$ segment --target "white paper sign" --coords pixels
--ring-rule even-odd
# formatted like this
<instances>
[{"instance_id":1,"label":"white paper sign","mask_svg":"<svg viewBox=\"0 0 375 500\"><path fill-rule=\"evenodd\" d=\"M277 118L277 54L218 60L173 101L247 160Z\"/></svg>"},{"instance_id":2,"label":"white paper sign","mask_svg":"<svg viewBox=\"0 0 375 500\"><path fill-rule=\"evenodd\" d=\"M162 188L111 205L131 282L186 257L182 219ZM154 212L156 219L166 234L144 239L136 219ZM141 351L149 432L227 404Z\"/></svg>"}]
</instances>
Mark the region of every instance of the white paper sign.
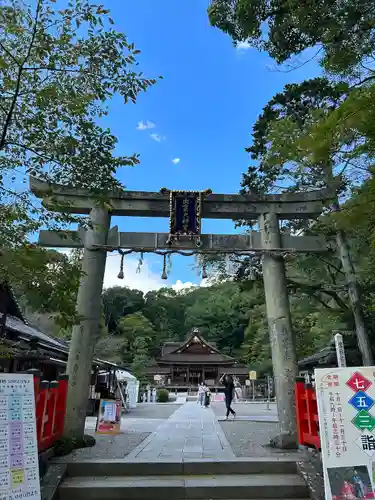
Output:
<instances>
[{"instance_id":1,"label":"white paper sign","mask_svg":"<svg viewBox=\"0 0 375 500\"><path fill-rule=\"evenodd\" d=\"M38 453L36 429L34 389L33 374L5 374L1 373L0 378L0 500L41 500L38 463Z\"/></svg>"},{"instance_id":2,"label":"white paper sign","mask_svg":"<svg viewBox=\"0 0 375 500\"><path fill-rule=\"evenodd\" d=\"M106 402L105 406L104 407L104 420L107 421L112 421L116 420L116 401L112 401L114 402Z\"/></svg>"},{"instance_id":3,"label":"white paper sign","mask_svg":"<svg viewBox=\"0 0 375 500\"><path fill-rule=\"evenodd\" d=\"M346 363L345 350L344 346L343 337L341 334L337 333L334 338L335 340L336 353L337 357L338 366L341 367L346 367Z\"/></svg>"},{"instance_id":4,"label":"white paper sign","mask_svg":"<svg viewBox=\"0 0 375 500\"><path fill-rule=\"evenodd\" d=\"M350 500L370 498L374 498L375 478L375 367L346 368L339 368L319 369L315 370L315 381L318 406L320 435L324 471L325 495L326 500Z\"/></svg>"}]
</instances>

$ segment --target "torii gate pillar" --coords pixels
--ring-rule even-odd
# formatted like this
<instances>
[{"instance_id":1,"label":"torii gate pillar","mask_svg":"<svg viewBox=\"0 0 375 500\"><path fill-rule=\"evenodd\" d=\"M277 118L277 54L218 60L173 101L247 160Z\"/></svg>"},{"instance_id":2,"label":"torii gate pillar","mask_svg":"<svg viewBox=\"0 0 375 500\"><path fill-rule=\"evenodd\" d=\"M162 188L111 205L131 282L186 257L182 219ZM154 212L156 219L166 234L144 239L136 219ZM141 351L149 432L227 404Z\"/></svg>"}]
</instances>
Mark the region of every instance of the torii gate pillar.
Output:
<instances>
[{"instance_id":1,"label":"torii gate pillar","mask_svg":"<svg viewBox=\"0 0 375 500\"><path fill-rule=\"evenodd\" d=\"M64 431L64 435L70 438L74 437L82 438L84 431L87 407L88 389L90 382L94 349L100 332L101 306L101 298L105 269L107 251L93 246L94 245L106 245L110 221L110 215L106 209L99 207L91 208L90 215L91 226L86 233L84 241L84 250L82 266L82 274L78 291L76 310L79 322L73 328L68 360L67 371L69 378L69 387Z\"/></svg>"},{"instance_id":2,"label":"torii gate pillar","mask_svg":"<svg viewBox=\"0 0 375 500\"><path fill-rule=\"evenodd\" d=\"M281 433L277 440L276 446L281 448L297 446L296 413L295 409L294 386L297 373L297 364L295 346L293 334L286 280L284 260L282 256L265 252L262 259L263 276L272 358L280 429ZM278 216L274 213L266 213L259 218L262 237L262 242L264 249L281 248L281 239Z\"/></svg>"}]
</instances>

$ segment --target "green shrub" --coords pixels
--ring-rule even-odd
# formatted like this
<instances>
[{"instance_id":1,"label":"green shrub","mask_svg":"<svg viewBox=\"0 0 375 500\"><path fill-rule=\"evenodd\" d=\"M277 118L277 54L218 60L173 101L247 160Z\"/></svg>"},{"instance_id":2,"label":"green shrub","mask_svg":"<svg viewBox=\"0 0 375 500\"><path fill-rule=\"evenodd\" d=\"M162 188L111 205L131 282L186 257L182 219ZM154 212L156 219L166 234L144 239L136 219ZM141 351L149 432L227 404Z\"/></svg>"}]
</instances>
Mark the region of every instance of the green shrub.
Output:
<instances>
[{"instance_id":1,"label":"green shrub","mask_svg":"<svg viewBox=\"0 0 375 500\"><path fill-rule=\"evenodd\" d=\"M157 402L163 403L168 402L169 398L169 392L165 389L159 389L157 392Z\"/></svg>"}]
</instances>

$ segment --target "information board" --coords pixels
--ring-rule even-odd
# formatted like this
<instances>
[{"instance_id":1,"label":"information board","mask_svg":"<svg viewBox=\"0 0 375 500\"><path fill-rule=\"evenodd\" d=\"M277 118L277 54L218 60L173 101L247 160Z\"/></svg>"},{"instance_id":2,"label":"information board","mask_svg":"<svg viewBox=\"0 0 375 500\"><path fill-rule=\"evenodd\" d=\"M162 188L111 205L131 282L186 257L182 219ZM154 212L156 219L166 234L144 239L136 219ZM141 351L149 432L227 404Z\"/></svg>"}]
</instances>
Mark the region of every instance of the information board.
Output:
<instances>
[{"instance_id":1,"label":"information board","mask_svg":"<svg viewBox=\"0 0 375 500\"><path fill-rule=\"evenodd\" d=\"M325 496L327 500L350 500L370 498L374 498L375 474L375 367L346 368L315 369L315 379L319 419L320 434L324 472Z\"/></svg>"},{"instance_id":2,"label":"information board","mask_svg":"<svg viewBox=\"0 0 375 500\"><path fill-rule=\"evenodd\" d=\"M0 500L41 500L40 490L35 410L34 388L33 375L29 374L0 374Z\"/></svg>"},{"instance_id":3,"label":"information board","mask_svg":"<svg viewBox=\"0 0 375 500\"><path fill-rule=\"evenodd\" d=\"M249 371L249 379L252 380L256 380L257 378L257 372L255 371Z\"/></svg>"},{"instance_id":4,"label":"information board","mask_svg":"<svg viewBox=\"0 0 375 500\"><path fill-rule=\"evenodd\" d=\"M96 433L105 434L121 434L120 426L121 428L121 404L120 400L100 400L97 422L96 427Z\"/></svg>"}]
</instances>

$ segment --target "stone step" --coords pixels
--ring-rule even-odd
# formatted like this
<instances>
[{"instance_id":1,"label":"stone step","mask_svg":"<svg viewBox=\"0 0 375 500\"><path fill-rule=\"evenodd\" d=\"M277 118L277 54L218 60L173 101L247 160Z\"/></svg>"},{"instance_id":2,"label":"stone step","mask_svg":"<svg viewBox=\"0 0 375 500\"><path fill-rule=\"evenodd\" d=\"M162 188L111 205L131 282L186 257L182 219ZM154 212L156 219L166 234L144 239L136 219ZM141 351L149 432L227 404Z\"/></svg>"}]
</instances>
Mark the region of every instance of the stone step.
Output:
<instances>
[{"instance_id":1,"label":"stone step","mask_svg":"<svg viewBox=\"0 0 375 500\"><path fill-rule=\"evenodd\" d=\"M68 462L67 471L68 476L95 476L99 477L124 476L170 475L212 474L210 475L227 474L292 474L297 472L296 459L281 456L272 458L266 457L248 458L244 459L236 458L232 460L220 460L213 462L212 459L195 459L180 461L159 461L155 462L139 461L128 461L95 459L82 461L74 461Z\"/></svg>"},{"instance_id":2,"label":"stone step","mask_svg":"<svg viewBox=\"0 0 375 500\"><path fill-rule=\"evenodd\" d=\"M59 489L59 500L118 500L122 499L133 500L154 500L159 498L171 500L194 499L198 500L217 499L271 499L275 500L288 498L293 499L299 499L308 497L306 484L302 478L296 474L271 475L263 474L249 474L223 475L206 475L200 476L196 475L184 476L175 475L167 476L147 476L77 477L67 477Z\"/></svg>"}]
</instances>

